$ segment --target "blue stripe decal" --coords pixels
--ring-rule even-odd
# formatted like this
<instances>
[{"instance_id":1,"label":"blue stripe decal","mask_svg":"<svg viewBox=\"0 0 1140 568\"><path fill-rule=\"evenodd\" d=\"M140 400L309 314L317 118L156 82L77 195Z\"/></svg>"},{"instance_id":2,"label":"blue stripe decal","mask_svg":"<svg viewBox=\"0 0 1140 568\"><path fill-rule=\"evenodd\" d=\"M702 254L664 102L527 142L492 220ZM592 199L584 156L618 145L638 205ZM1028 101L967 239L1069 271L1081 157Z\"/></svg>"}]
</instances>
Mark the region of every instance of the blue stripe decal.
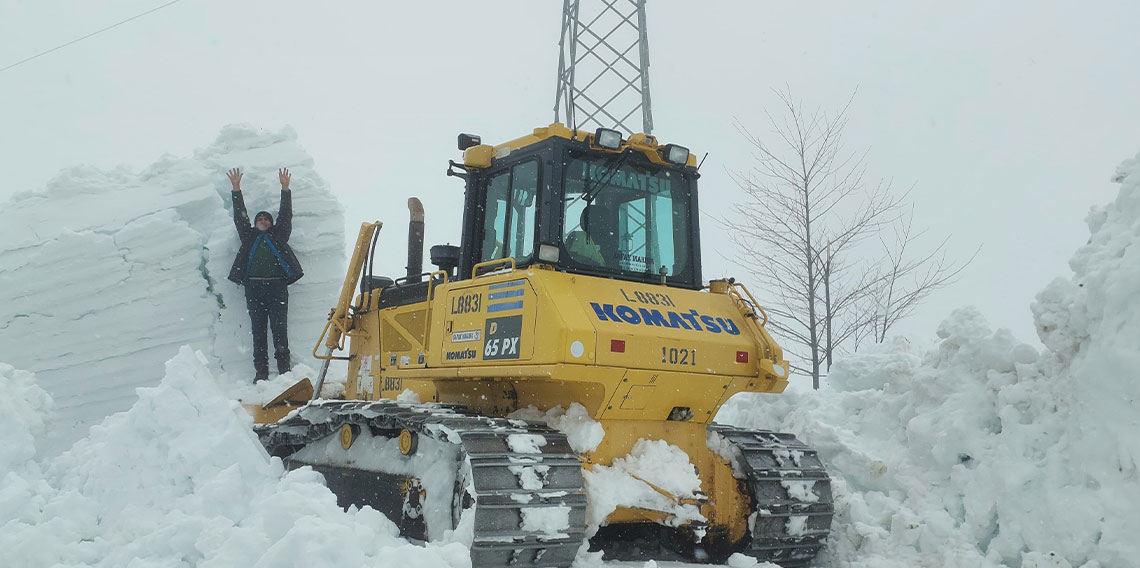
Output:
<instances>
[{"instance_id":1,"label":"blue stripe decal","mask_svg":"<svg viewBox=\"0 0 1140 568\"><path fill-rule=\"evenodd\" d=\"M511 302L505 302L494 304L489 304L487 308L487 313L492 313L509 310L520 309L523 307L523 300Z\"/></svg>"},{"instance_id":2,"label":"blue stripe decal","mask_svg":"<svg viewBox=\"0 0 1140 568\"><path fill-rule=\"evenodd\" d=\"M515 297L523 296L526 290L522 289L516 289L514 290L509 290L498 292L493 292L488 295L488 300L497 300Z\"/></svg>"},{"instance_id":3,"label":"blue stripe decal","mask_svg":"<svg viewBox=\"0 0 1140 568\"><path fill-rule=\"evenodd\" d=\"M493 284L487 288L491 290L494 290L511 287L520 286L526 281L522 280L515 280L515 281Z\"/></svg>"}]
</instances>

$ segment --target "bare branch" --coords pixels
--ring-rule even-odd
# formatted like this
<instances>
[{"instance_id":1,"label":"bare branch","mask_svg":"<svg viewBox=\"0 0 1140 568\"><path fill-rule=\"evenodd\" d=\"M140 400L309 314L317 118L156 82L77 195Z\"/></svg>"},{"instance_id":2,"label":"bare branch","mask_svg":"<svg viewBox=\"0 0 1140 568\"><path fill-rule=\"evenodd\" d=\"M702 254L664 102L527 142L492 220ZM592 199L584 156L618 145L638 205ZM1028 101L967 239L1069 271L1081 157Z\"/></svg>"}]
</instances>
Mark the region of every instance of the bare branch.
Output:
<instances>
[{"instance_id":1,"label":"bare branch","mask_svg":"<svg viewBox=\"0 0 1140 568\"><path fill-rule=\"evenodd\" d=\"M913 187L897 192L890 180L866 181L869 151L845 152L843 138L855 92L835 114L806 108L785 88L773 91L779 102L775 113L765 110L770 130L757 136L738 120L733 125L751 148L754 162L752 169L728 173L743 192L743 199L733 204L732 215L719 218L741 255L733 260L745 267L758 285L770 316L768 326L781 340L794 372L811 375L818 389L822 362L849 345L853 351L868 341L882 342L891 328L914 311L930 294L954 281L971 262L947 262L945 240L925 255L912 255L916 240L923 234L913 227L913 211L906 207ZM879 252L868 254L874 242Z\"/></svg>"}]
</instances>

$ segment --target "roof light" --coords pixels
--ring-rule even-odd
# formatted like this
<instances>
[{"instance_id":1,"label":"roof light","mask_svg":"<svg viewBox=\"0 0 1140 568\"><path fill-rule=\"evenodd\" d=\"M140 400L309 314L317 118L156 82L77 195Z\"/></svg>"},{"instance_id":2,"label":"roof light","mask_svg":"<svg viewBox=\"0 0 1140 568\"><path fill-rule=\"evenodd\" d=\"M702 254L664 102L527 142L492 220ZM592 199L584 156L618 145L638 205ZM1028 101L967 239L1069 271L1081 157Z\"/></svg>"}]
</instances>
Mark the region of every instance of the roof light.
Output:
<instances>
[{"instance_id":1,"label":"roof light","mask_svg":"<svg viewBox=\"0 0 1140 568\"><path fill-rule=\"evenodd\" d=\"M622 136L619 131L610 129L600 128L596 130L594 138L594 144L603 148L613 150L618 150L622 142Z\"/></svg>"},{"instance_id":2,"label":"roof light","mask_svg":"<svg viewBox=\"0 0 1140 568\"><path fill-rule=\"evenodd\" d=\"M688 161L690 153L689 149L685 147L673 144L667 144L662 150L662 154L665 160L668 162L679 165L685 165Z\"/></svg>"},{"instance_id":3,"label":"roof light","mask_svg":"<svg viewBox=\"0 0 1140 568\"><path fill-rule=\"evenodd\" d=\"M481 136L462 133L458 135L458 149L461 151L465 150L471 147L477 146L481 144Z\"/></svg>"}]
</instances>

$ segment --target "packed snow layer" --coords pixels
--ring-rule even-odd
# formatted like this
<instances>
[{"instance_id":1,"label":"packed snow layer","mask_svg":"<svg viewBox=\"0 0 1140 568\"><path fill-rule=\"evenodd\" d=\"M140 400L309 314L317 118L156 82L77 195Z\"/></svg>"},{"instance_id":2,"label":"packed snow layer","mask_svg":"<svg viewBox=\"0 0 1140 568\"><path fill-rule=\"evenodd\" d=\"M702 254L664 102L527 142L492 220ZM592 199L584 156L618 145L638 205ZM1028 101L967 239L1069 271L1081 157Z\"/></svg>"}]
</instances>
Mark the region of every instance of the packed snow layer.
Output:
<instances>
[{"instance_id":1,"label":"packed snow layer","mask_svg":"<svg viewBox=\"0 0 1140 568\"><path fill-rule=\"evenodd\" d=\"M743 395L732 399L718 415L718 421L750 427L793 432L819 450L832 475L837 509L832 536L818 564L833 567L894 567L929 566L1056 568L1138 566L1140 559L1140 375L1140 183L1140 156L1122 165L1115 179L1122 184L1116 201L1089 214L1090 240L1071 258L1072 278L1055 280L1039 294L1032 310L1045 353L1016 340L1005 330L992 331L981 314L972 309L957 310L938 328L938 347L922 354L903 339L837 362L823 390L771 396Z\"/></svg>"},{"instance_id":2,"label":"packed snow layer","mask_svg":"<svg viewBox=\"0 0 1140 568\"><path fill-rule=\"evenodd\" d=\"M306 277L290 287L289 332L294 361L316 366L309 354L344 276L344 213L289 128L269 134L243 125L224 128L214 143L188 157L165 156L141 172L77 167L62 171L41 190L17 194L0 207L0 360L35 373L42 387L54 397L60 417L55 444L61 448L82 435L87 425L132 405L135 387L155 385L165 362L184 344L207 352L213 370L247 382L252 376L252 343L242 287L225 280L238 247L226 169L239 166L245 173L243 191L250 215L262 209L277 213L280 192L276 169L287 166L293 173L294 230L290 241L305 268Z\"/></svg>"},{"instance_id":3,"label":"packed snow layer","mask_svg":"<svg viewBox=\"0 0 1140 568\"><path fill-rule=\"evenodd\" d=\"M341 510L318 474L307 468L286 472L279 459L268 457L251 431L251 418L233 401L222 395L201 354L184 347L166 366L166 376L157 387L140 389L136 405L91 429L89 437L58 457L39 462L26 462L6 474L0 487L0 566L43 567L57 565L118 566L299 566L449 567L470 565L466 548L459 544L418 546L399 539L396 525L372 508ZM16 420L3 431L0 459L18 459L27 454L48 405L48 397L31 383L28 376L0 365L0 386L17 395L2 398ZM20 441L13 451L10 441Z\"/></svg>"}]
</instances>

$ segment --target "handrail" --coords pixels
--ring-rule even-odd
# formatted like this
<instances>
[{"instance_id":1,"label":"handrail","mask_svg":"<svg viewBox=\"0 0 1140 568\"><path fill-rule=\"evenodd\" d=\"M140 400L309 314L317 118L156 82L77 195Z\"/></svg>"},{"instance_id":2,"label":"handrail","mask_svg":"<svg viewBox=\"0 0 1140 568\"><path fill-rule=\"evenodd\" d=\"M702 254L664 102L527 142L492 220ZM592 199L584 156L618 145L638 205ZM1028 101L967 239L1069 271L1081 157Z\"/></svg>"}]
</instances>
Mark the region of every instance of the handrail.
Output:
<instances>
[{"instance_id":1,"label":"handrail","mask_svg":"<svg viewBox=\"0 0 1140 568\"><path fill-rule=\"evenodd\" d=\"M432 309L434 298L434 289L436 285L436 276L440 274L441 278L440 286L448 283L448 273L443 270L438 270L431 273L428 278L427 301L427 306L425 310L425 319L426 321L422 348L426 351L429 344L431 330L432 314Z\"/></svg>"},{"instance_id":2,"label":"handrail","mask_svg":"<svg viewBox=\"0 0 1140 568\"><path fill-rule=\"evenodd\" d=\"M398 287L401 286L405 286L423 283L422 279L423 277L432 275L439 271L435 271L425 272L413 275L409 275L398 278L393 281L393 285ZM420 278L421 280L414 282L410 280L412 278Z\"/></svg>"},{"instance_id":3,"label":"handrail","mask_svg":"<svg viewBox=\"0 0 1140 568\"><path fill-rule=\"evenodd\" d=\"M428 300L432 299L432 293L433 289L436 285L437 275L442 277L438 279L441 280L440 285L448 283L448 272L441 270L437 270L429 273L428 284Z\"/></svg>"},{"instance_id":4,"label":"handrail","mask_svg":"<svg viewBox=\"0 0 1140 568\"><path fill-rule=\"evenodd\" d=\"M352 256L348 264L345 279L337 303L330 311L327 321L313 350L314 357L321 360L346 359L348 357L333 357L330 352L344 350L344 337L348 335L351 324L351 316L349 308L363 269L371 240L382 227L383 223L378 221L371 223L362 223L358 235ZM326 355L320 355L316 352L323 344L326 348Z\"/></svg>"},{"instance_id":5,"label":"handrail","mask_svg":"<svg viewBox=\"0 0 1140 568\"><path fill-rule=\"evenodd\" d=\"M495 273L498 271L492 271L482 275L479 274L479 269L500 264L509 264L509 270L512 271L517 269L516 262L513 257L506 257L482 262L473 266L472 271L472 279L490 275Z\"/></svg>"},{"instance_id":6,"label":"handrail","mask_svg":"<svg viewBox=\"0 0 1140 568\"><path fill-rule=\"evenodd\" d=\"M331 355L332 350L343 350L344 346L343 339L348 333L343 330L338 330L341 336L340 340L335 348L331 348L326 345L326 351L324 355L319 354L318 350L325 342L325 338L330 328L334 325L340 325L331 318L326 323L317 342L314 347L312 353L314 358L327 361L334 360L349 360L351 357L335 356Z\"/></svg>"},{"instance_id":7,"label":"handrail","mask_svg":"<svg viewBox=\"0 0 1140 568\"><path fill-rule=\"evenodd\" d=\"M750 292L741 282L735 282L730 285L730 289L739 288L746 295L747 295L752 307L760 312L764 319L758 324L762 327L766 326L768 320L768 316L765 310L763 309ZM743 302L743 297L738 296Z\"/></svg>"}]
</instances>

